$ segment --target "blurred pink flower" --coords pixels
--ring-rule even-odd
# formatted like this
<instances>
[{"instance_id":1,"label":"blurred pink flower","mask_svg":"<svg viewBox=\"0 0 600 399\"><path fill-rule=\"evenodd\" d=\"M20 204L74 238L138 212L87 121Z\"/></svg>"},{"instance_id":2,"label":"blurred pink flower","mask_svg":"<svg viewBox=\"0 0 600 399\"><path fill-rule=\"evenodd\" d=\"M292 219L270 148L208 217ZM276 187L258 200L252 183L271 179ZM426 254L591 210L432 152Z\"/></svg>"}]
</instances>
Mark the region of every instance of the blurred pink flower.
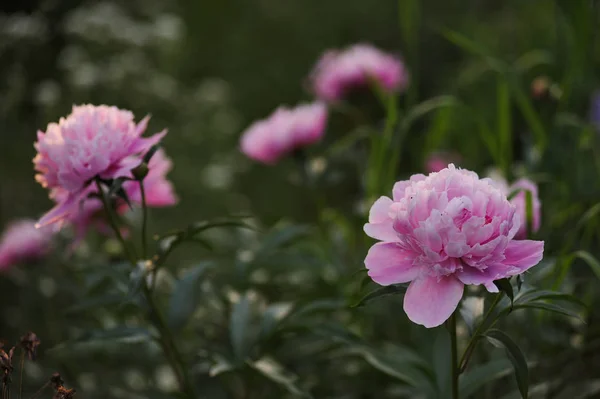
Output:
<instances>
[{"instance_id":1,"label":"blurred pink flower","mask_svg":"<svg viewBox=\"0 0 600 399\"><path fill-rule=\"evenodd\" d=\"M518 191L518 192L514 197L510 199L511 203L516 206L516 211L521 220L521 225L515 237L519 239L523 239L527 237L527 225L526 196L527 191L531 191L532 205L532 232L536 232L539 230L541 223L541 203L538 194L538 187L534 182L528 179L524 178L519 179L510 186L507 183L501 176L494 177L494 178L498 185L503 191L507 197L512 193Z\"/></svg>"},{"instance_id":2,"label":"blurred pink flower","mask_svg":"<svg viewBox=\"0 0 600 399\"><path fill-rule=\"evenodd\" d=\"M280 107L267 118L256 122L246 129L241 138L241 149L244 154L253 159L266 164L273 164L292 151L319 141L324 134L327 121L327 107L322 103L316 102L308 104L303 104L294 108Z\"/></svg>"},{"instance_id":3,"label":"blurred pink flower","mask_svg":"<svg viewBox=\"0 0 600 399\"><path fill-rule=\"evenodd\" d=\"M330 102L339 101L351 89L368 85L370 78L374 80L387 92L396 92L404 89L408 82L408 74L401 60L368 44L357 44L343 50L329 50L323 54L311 74L311 82L313 91L320 99Z\"/></svg>"},{"instance_id":4,"label":"blurred pink flower","mask_svg":"<svg viewBox=\"0 0 600 399\"><path fill-rule=\"evenodd\" d=\"M19 263L38 260L45 256L49 252L52 236L51 232L47 229L37 229L35 226L35 221L25 219L14 222L8 226L0 238L0 271Z\"/></svg>"},{"instance_id":5,"label":"blurred pink flower","mask_svg":"<svg viewBox=\"0 0 600 399\"><path fill-rule=\"evenodd\" d=\"M79 206L62 220L62 224L69 224L75 230L75 241L72 246L77 246L87 233L89 229L93 228L103 234L110 235L112 231L106 220L101 199L92 197L86 198L91 194L98 193L96 185L89 185L85 191L85 200L81 201ZM171 183L167 180L166 176L172 167L172 163L163 150L159 149L150 160L148 166L149 170L144 180L144 187L146 195L146 203L148 207L164 207L174 205L178 200ZM142 204L141 192L139 182L135 181L125 181L123 187L131 203ZM116 209L119 214L124 214L129 210L129 206L121 200L116 203ZM55 201L60 204L68 194L63 191L56 195ZM127 230L123 229L122 234L127 235ZM127 177L132 177L130 172Z\"/></svg>"},{"instance_id":6,"label":"blurred pink flower","mask_svg":"<svg viewBox=\"0 0 600 399\"><path fill-rule=\"evenodd\" d=\"M454 153L440 152L435 152L430 154L429 154L426 160L426 169L428 173L437 172L447 167L451 163L455 163L460 161L460 156Z\"/></svg>"},{"instance_id":7,"label":"blurred pink flower","mask_svg":"<svg viewBox=\"0 0 600 399\"><path fill-rule=\"evenodd\" d=\"M513 240L522 223L515 207L508 201L505 194L489 179L480 179L476 173L456 168L451 163L447 168L427 176L414 174L409 181L400 181L393 187L393 199L382 197L373 204L365 230L368 235L380 241L371 247L365 260L369 275L377 284L384 285L411 282L404 299L404 309L411 321L429 328L440 325L452 315L462 297L464 285L483 285L491 292L498 292L493 281L522 273L542 260L544 241Z\"/></svg>"},{"instance_id":8,"label":"blurred pink flower","mask_svg":"<svg viewBox=\"0 0 600 399\"><path fill-rule=\"evenodd\" d=\"M77 209L81 200L87 195L86 189L92 179L96 177L111 179L128 175L131 169L140 163L140 155L144 153L153 145L159 142L167 131L163 131L148 138L141 137L147 126L148 116L136 125L131 112L108 106L81 105L73 107L72 113L65 118L61 118L58 124L50 122L45 133L38 130L38 139L34 146L38 152L33 161L37 172L36 179L43 186L53 191L58 190L66 193L66 197L38 221L39 226L57 222Z\"/></svg>"}]
</instances>

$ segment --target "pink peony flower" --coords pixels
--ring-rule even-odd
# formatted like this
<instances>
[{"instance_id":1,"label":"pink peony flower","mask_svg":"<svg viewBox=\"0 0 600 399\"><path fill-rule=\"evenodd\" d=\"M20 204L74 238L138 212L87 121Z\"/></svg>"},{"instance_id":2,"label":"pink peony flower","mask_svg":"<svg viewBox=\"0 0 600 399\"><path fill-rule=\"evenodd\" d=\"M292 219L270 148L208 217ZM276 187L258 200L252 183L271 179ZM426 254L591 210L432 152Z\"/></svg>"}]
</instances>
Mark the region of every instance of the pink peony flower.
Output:
<instances>
[{"instance_id":1,"label":"pink peony flower","mask_svg":"<svg viewBox=\"0 0 600 399\"><path fill-rule=\"evenodd\" d=\"M380 241L372 246L367 255L365 261L369 276L378 284L383 285L411 282L404 299L404 309L411 321L429 328L440 325L452 315L462 297L464 285L483 285L491 292L499 292L493 281L522 273L542 260L544 241L514 240L522 222L515 206L508 201L505 194L489 179L480 179L476 173L456 168L452 163L446 168L429 176L413 175L410 180L397 182L393 189L393 199L382 197L373 204L365 230L368 235Z\"/></svg>"},{"instance_id":2,"label":"pink peony flower","mask_svg":"<svg viewBox=\"0 0 600 399\"><path fill-rule=\"evenodd\" d=\"M66 118L61 118L58 124L50 122L45 133L38 131L38 141L34 144L38 152L33 161L37 172L36 179L42 186L51 190L51 196L57 196L54 191L64 192L67 196L37 222L40 226L57 222L78 209L80 201L88 194L86 190L91 180L97 177L111 179L128 175L131 169L140 163L140 155L144 153L153 145L159 142L167 131L163 131L148 138L141 137L147 125L148 116L136 125L131 112L108 106L83 105L73 107L72 113Z\"/></svg>"},{"instance_id":3,"label":"pink peony flower","mask_svg":"<svg viewBox=\"0 0 600 399\"><path fill-rule=\"evenodd\" d=\"M174 205L178 200L171 183L166 178L166 174L172 169L172 162L160 148L153 156L148 165L149 170L144 180L144 186L146 197L146 203L148 207L162 207ZM111 234L112 232L106 221L101 199L92 197L81 201L79 207L62 220L63 224L69 224L75 231L74 247L84 238L90 228L93 228L104 234ZM135 204L142 204L141 192L139 182L135 181L127 181L122 185L130 201ZM119 214L124 214L130 209L124 201L118 201L116 208ZM95 185L89 185L85 192L86 197L98 192ZM54 199L60 204L68 194L63 191ZM130 172L127 177L133 177ZM121 232L126 235L126 231Z\"/></svg>"},{"instance_id":4,"label":"pink peony flower","mask_svg":"<svg viewBox=\"0 0 600 399\"><path fill-rule=\"evenodd\" d=\"M446 168L449 163L454 162L458 162L460 158L457 154L452 153L440 152L430 153L426 160L426 170L430 173L434 172L438 172L443 169Z\"/></svg>"},{"instance_id":5,"label":"pink peony flower","mask_svg":"<svg viewBox=\"0 0 600 399\"><path fill-rule=\"evenodd\" d=\"M375 80L387 92L396 92L404 89L408 81L408 74L401 60L368 44L357 44L342 51L334 50L327 51L318 62L311 75L311 80L313 91L320 99L330 102L339 101L351 89L368 85L370 79Z\"/></svg>"},{"instance_id":6,"label":"pink peony flower","mask_svg":"<svg viewBox=\"0 0 600 399\"><path fill-rule=\"evenodd\" d=\"M19 220L9 225L0 238L0 271L4 270L13 265L24 262L38 260L47 254L50 248L52 233L46 229L37 229L35 226L35 221L29 220Z\"/></svg>"},{"instance_id":7,"label":"pink peony flower","mask_svg":"<svg viewBox=\"0 0 600 399\"><path fill-rule=\"evenodd\" d=\"M267 118L253 123L243 134L241 140L241 149L244 154L253 159L266 164L274 164L287 154L297 149L314 143L320 140L324 133L327 121L327 108L323 103L318 102L309 104L303 104L292 109L284 107L279 108Z\"/></svg>"}]
</instances>

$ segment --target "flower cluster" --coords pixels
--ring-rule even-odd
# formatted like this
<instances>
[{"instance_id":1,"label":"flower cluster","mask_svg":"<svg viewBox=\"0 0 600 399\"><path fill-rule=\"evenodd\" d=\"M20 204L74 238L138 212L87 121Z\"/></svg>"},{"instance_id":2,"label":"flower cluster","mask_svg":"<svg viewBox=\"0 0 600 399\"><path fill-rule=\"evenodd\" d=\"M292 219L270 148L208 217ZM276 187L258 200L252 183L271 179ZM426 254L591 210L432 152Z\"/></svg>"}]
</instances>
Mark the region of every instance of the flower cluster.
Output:
<instances>
[{"instance_id":1,"label":"flower cluster","mask_svg":"<svg viewBox=\"0 0 600 399\"><path fill-rule=\"evenodd\" d=\"M34 147L39 151L33 161L37 172L36 180L50 190L50 197L57 205L39 220L38 225L42 226L54 223L59 225L72 224L80 237L95 219L102 207L100 201L92 197L99 192L94 182L96 178L107 180L122 178L132 178L131 170L141 163L143 154L164 137L166 130L147 138L141 137L147 126L148 116L136 124L132 113L115 107L84 105L74 107L70 115L56 123L49 124L45 132L38 132L38 140ZM160 149L149 162L150 170L144 181L147 194L147 205L152 206L163 206L175 204L176 198L173 189L166 176L171 167L171 162ZM132 202L141 202L140 188L138 182L128 181L122 186Z\"/></svg>"},{"instance_id":2,"label":"flower cluster","mask_svg":"<svg viewBox=\"0 0 600 399\"><path fill-rule=\"evenodd\" d=\"M327 118L327 108L324 104L340 100L353 88L368 86L372 80L384 91L390 93L402 90L407 85L408 75L401 60L368 44L358 44L341 51L337 50L327 51L318 62L310 76L310 81L313 92L319 100L311 104L304 104L292 109L285 107L278 108L267 118L255 122L243 132L241 140L241 151L250 158L265 164L274 164L282 158L295 150L315 143L323 137Z\"/></svg>"},{"instance_id":3,"label":"flower cluster","mask_svg":"<svg viewBox=\"0 0 600 399\"><path fill-rule=\"evenodd\" d=\"M447 320L454 311L463 295L463 285L483 285L491 292L498 292L494 281L522 273L542 260L544 241L520 240L514 239L521 226L521 219L515 206L509 202L504 192L490 179L480 179L476 173L460 169L451 164L446 169L427 175L414 175L407 181L400 181L393 187L393 198L382 197L375 202L370 211L369 220L364 229L369 236L381 241L372 246L364 260L370 277L377 283L383 285L411 282L404 300L404 310L413 322L429 327L435 327Z\"/></svg>"}]
</instances>

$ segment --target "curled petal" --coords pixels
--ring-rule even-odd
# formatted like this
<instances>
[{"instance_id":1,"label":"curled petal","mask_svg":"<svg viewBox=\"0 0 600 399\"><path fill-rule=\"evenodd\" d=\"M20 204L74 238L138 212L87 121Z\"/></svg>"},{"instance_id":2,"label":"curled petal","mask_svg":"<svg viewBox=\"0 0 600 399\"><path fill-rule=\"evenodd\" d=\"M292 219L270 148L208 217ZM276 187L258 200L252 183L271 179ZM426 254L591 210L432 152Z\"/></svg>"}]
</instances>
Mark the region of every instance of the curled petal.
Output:
<instances>
[{"instance_id":1,"label":"curled petal","mask_svg":"<svg viewBox=\"0 0 600 399\"><path fill-rule=\"evenodd\" d=\"M391 242L396 241L398 237L396 232L393 227L393 222L390 220L385 222L379 223L368 223L364 225L364 230L367 235L372 238L386 242Z\"/></svg>"},{"instance_id":2,"label":"curled petal","mask_svg":"<svg viewBox=\"0 0 600 399\"><path fill-rule=\"evenodd\" d=\"M65 200L58 203L49 211L44 215L40 219L35 225L39 228L51 224L64 219L66 215L77 209L79 198L73 195L69 195Z\"/></svg>"},{"instance_id":3,"label":"curled petal","mask_svg":"<svg viewBox=\"0 0 600 399\"><path fill-rule=\"evenodd\" d=\"M504 253L505 257L504 264L508 266L512 266L518 268L521 273L538 264L543 259L544 241L524 240L514 240L509 242Z\"/></svg>"},{"instance_id":4,"label":"curled petal","mask_svg":"<svg viewBox=\"0 0 600 399\"><path fill-rule=\"evenodd\" d=\"M390 218L389 214L390 210L390 207L393 203L391 199L387 197L383 196L374 202L370 210L369 217L369 223L380 223L386 221Z\"/></svg>"}]
</instances>

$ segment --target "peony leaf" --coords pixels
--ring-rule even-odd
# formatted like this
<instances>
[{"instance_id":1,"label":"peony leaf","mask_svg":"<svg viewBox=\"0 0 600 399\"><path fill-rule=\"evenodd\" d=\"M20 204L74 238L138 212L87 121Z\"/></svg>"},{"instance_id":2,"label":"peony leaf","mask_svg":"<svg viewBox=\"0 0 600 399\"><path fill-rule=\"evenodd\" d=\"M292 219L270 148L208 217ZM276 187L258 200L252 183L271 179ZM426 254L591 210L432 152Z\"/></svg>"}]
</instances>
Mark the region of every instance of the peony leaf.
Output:
<instances>
[{"instance_id":1,"label":"peony leaf","mask_svg":"<svg viewBox=\"0 0 600 399\"><path fill-rule=\"evenodd\" d=\"M503 332L496 329L486 331L485 336L495 347L504 347L513 366L518 387L521 394L522 398L528 398L529 372L527 362L525 357L518 345L507 335Z\"/></svg>"},{"instance_id":2,"label":"peony leaf","mask_svg":"<svg viewBox=\"0 0 600 399\"><path fill-rule=\"evenodd\" d=\"M253 227L243 222L236 220L218 220L213 222L206 221L196 222L189 225L183 229L176 229L155 237L155 239L160 240L168 238L178 237L187 238L192 237L202 232L213 228L222 227L235 227L253 229Z\"/></svg>"},{"instance_id":3,"label":"peony leaf","mask_svg":"<svg viewBox=\"0 0 600 399\"><path fill-rule=\"evenodd\" d=\"M401 295L405 294L408 287L407 284L395 284L397 285L392 285L380 287L372 291L359 300L359 301L351 306L352 308L361 307L365 305L369 302L373 300L384 296L395 295Z\"/></svg>"},{"instance_id":4,"label":"peony leaf","mask_svg":"<svg viewBox=\"0 0 600 399\"><path fill-rule=\"evenodd\" d=\"M100 341L123 342L136 342L149 340L151 336L150 332L146 329L141 327L130 327L122 326L104 330L87 330L71 343L88 343Z\"/></svg>"},{"instance_id":5,"label":"peony leaf","mask_svg":"<svg viewBox=\"0 0 600 399\"><path fill-rule=\"evenodd\" d=\"M505 293L510 300L511 302L511 311L514 303L514 295L513 288L508 278L504 278L506 279L495 280L493 284L497 286L500 291Z\"/></svg>"},{"instance_id":6,"label":"peony leaf","mask_svg":"<svg viewBox=\"0 0 600 399\"><path fill-rule=\"evenodd\" d=\"M249 298L247 296L243 296L234 304L231 312L229 325L230 331L230 340L235 355L238 361L243 361L246 357L251 346L250 328L251 316L251 306Z\"/></svg>"},{"instance_id":7,"label":"peony leaf","mask_svg":"<svg viewBox=\"0 0 600 399\"><path fill-rule=\"evenodd\" d=\"M306 302L296 304L285 317L282 321L292 320L320 312L329 312L341 309L343 309L345 305L345 301L338 299L324 299L320 300L317 300Z\"/></svg>"},{"instance_id":8,"label":"peony leaf","mask_svg":"<svg viewBox=\"0 0 600 399\"><path fill-rule=\"evenodd\" d=\"M475 394L478 390L482 388L487 384L493 381L507 376L512 370L511 363L505 359L493 361L486 364L475 367L461 375L459 381L459 390L461 397L468 398Z\"/></svg>"},{"instance_id":9,"label":"peony leaf","mask_svg":"<svg viewBox=\"0 0 600 399\"><path fill-rule=\"evenodd\" d=\"M581 317L578 313L555 304L542 302L531 302L529 303L514 305L513 310L522 309L536 309L545 310L575 318L579 320L583 321Z\"/></svg>"},{"instance_id":10,"label":"peony leaf","mask_svg":"<svg viewBox=\"0 0 600 399\"><path fill-rule=\"evenodd\" d=\"M213 262L204 262L189 270L178 280L173 288L169 304L169 311L167 317L169 326L174 330L178 330L183 328L195 310L199 300L200 292L199 286L208 269L213 266Z\"/></svg>"},{"instance_id":11,"label":"peony leaf","mask_svg":"<svg viewBox=\"0 0 600 399\"><path fill-rule=\"evenodd\" d=\"M159 266L163 264L170 253L180 245L186 242L193 242L201 245L210 251L213 250L212 245L206 240L196 236L201 233L212 228L225 227L235 227L252 229L252 227L243 222L234 220L221 220L210 222L206 221L194 223L183 229L173 230L162 235L158 235L154 238L159 241L159 251L156 262L157 266Z\"/></svg>"},{"instance_id":12,"label":"peony leaf","mask_svg":"<svg viewBox=\"0 0 600 399\"><path fill-rule=\"evenodd\" d=\"M523 278L521 274L519 274L516 279L517 285L517 292L520 292L522 287L523 282Z\"/></svg>"},{"instance_id":13,"label":"peony leaf","mask_svg":"<svg viewBox=\"0 0 600 399\"><path fill-rule=\"evenodd\" d=\"M309 235L312 229L308 226L301 226L294 225L277 229L271 232L263 239L261 247L258 252L257 257L261 255L266 255L272 251L288 244L301 237Z\"/></svg>"},{"instance_id":14,"label":"peony leaf","mask_svg":"<svg viewBox=\"0 0 600 399\"><path fill-rule=\"evenodd\" d=\"M249 366L270 380L280 385L292 394L298 397L311 398L313 397L307 392L303 390L296 385L297 376L284 369L284 367L274 359L269 357L264 357L254 362L248 362Z\"/></svg>"},{"instance_id":15,"label":"peony leaf","mask_svg":"<svg viewBox=\"0 0 600 399\"><path fill-rule=\"evenodd\" d=\"M534 290L536 289L527 291L520 295L515 299L515 304L522 304L542 300L554 300L570 302L581 306L585 306L584 302L572 295L548 290Z\"/></svg>"},{"instance_id":16,"label":"peony leaf","mask_svg":"<svg viewBox=\"0 0 600 399\"><path fill-rule=\"evenodd\" d=\"M101 295L79 300L74 304L68 307L64 310L65 314L72 314L90 310L91 309L102 308L107 307L113 305L124 305L132 302L126 299L128 298L122 294L104 294L106 295Z\"/></svg>"},{"instance_id":17,"label":"peony leaf","mask_svg":"<svg viewBox=\"0 0 600 399\"><path fill-rule=\"evenodd\" d=\"M217 221L209 222L206 221L189 225L185 232L186 238L191 238L195 236L200 233L210 229L221 227L231 227L244 228L253 230L253 227L241 221L235 220L221 220Z\"/></svg>"}]
</instances>

